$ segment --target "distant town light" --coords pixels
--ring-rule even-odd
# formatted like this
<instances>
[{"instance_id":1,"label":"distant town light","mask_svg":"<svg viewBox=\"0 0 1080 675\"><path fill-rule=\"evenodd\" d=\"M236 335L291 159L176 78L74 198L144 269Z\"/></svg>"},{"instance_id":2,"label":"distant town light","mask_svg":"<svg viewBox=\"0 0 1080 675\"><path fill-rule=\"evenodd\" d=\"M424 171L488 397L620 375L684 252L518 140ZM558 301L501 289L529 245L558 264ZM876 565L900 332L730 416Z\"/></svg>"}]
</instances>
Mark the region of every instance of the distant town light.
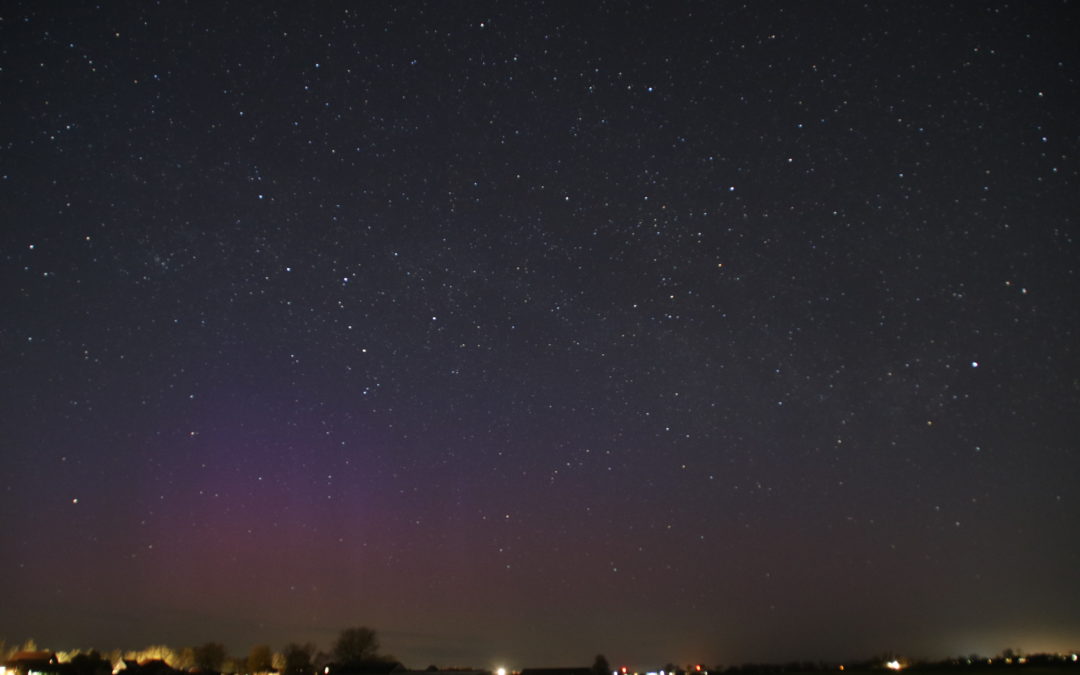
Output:
<instances>
[{"instance_id":1,"label":"distant town light","mask_svg":"<svg viewBox=\"0 0 1080 675\"><path fill-rule=\"evenodd\" d=\"M506 675L507 672L505 667L500 667L496 669L496 675Z\"/></svg>"},{"instance_id":2,"label":"distant town light","mask_svg":"<svg viewBox=\"0 0 1080 675\"><path fill-rule=\"evenodd\" d=\"M888 669L892 670L897 671L901 670L902 666L898 660L891 660L885 664Z\"/></svg>"}]
</instances>

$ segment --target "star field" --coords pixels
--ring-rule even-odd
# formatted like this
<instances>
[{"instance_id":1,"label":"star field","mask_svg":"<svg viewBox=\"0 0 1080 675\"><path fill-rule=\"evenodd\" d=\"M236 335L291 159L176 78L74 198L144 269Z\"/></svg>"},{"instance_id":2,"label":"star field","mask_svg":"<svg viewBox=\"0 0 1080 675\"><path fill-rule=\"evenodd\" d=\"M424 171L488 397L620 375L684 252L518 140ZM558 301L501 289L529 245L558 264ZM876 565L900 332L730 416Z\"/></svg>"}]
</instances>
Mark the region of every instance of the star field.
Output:
<instances>
[{"instance_id":1,"label":"star field","mask_svg":"<svg viewBox=\"0 0 1080 675\"><path fill-rule=\"evenodd\" d=\"M343 626L375 625L386 647L409 665L576 665L599 653L634 664L852 658L892 650L915 656L1072 649L1080 622L1078 511L1078 86L1075 3L784 4L472 3L42 5L14 2L0 10L3 128L0 134L2 443L0 637L68 647L223 642L239 654L256 642L316 641L325 647Z\"/></svg>"}]
</instances>

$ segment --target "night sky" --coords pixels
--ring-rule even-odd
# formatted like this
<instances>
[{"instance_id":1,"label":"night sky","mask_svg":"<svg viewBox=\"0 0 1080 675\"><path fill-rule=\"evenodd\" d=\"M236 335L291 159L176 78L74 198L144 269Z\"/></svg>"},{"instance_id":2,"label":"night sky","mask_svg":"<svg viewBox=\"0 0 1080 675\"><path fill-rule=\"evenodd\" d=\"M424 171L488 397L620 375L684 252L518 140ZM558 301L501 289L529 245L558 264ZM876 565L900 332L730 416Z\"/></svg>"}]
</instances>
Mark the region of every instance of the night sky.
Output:
<instances>
[{"instance_id":1,"label":"night sky","mask_svg":"<svg viewBox=\"0 0 1080 675\"><path fill-rule=\"evenodd\" d=\"M0 637L60 649L224 642L232 652L308 639L327 650L340 629L366 623L406 665L588 665L597 652L628 665L863 658L889 650L911 657L1080 648L1080 46L1080 13L1075 3L533 3L4 3L0 12L0 266L3 311L0 317Z\"/></svg>"}]
</instances>

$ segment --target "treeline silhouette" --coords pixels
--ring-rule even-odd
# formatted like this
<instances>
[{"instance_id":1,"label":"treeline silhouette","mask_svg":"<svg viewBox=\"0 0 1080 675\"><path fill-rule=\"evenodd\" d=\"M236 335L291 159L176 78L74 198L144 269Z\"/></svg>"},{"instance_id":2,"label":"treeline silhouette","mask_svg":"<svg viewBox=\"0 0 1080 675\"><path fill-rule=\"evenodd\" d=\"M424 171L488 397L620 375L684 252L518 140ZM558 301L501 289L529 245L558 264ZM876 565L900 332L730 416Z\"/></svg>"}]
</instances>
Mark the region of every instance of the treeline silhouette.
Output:
<instances>
[{"instance_id":1,"label":"treeline silhouette","mask_svg":"<svg viewBox=\"0 0 1080 675\"><path fill-rule=\"evenodd\" d=\"M278 673L282 675L314 675L316 671L325 672L327 668L337 672L360 671L391 671L390 666L401 666L394 657L380 652L380 642L375 630L365 626L342 630L330 653L322 652L312 643L289 643L279 651L273 651L268 644L254 645L246 656L229 655L223 643L209 642L197 646L176 648L165 645L155 645L139 650L87 650L59 651L43 650L32 640L10 646L0 639L0 661L11 671L25 675L30 672L46 675L110 675L118 668L131 675L170 675L178 672L229 675L257 675L267 673Z\"/></svg>"},{"instance_id":2,"label":"treeline silhouette","mask_svg":"<svg viewBox=\"0 0 1080 675\"><path fill-rule=\"evenodd\" d=\"M1080 664L1075 654L1042 653L1023 655L1018 651L1011 648L991 657L974 654L937 660L907 660L897 654L887 653L862 660L848 661L843 663L815 661L793 661L780 663L745 663L737 665L718 665L706 670L712 675L722 673L726 675L752 675L776 673L841 672L887 671L894 670L929 671L954 670L986 671L990 670L1020 674L1026 670L1040 667L1073 668L1080 673ZM675 675L693 675L690 670L666 670Z\"/></svg>"},{"instance_id":3,"label":"treeline silhouette","mask_svg":"<svg viewBox=\"0 0 1080 675\"><path fill-rule=\"evenodd\" d=\"M197 646L177 648L157 644L140 650L89 650L57 651L43 650L32 640L10 646L0 639L0 665L6 665L8 675L110 675L120 669L126 675L177 675L185 672L207 675L385 675L406 669L395 657L383 653L376 630L365 626L343 629L329 652L320 651L313 643L288 643L279 652L264 644L254 645L245 656L229 655L223 643L209 642ZM846 662L798 661L707 666L702 664L680 666L670 663L654 668L640 669L612 668L604 654L597 655L590 668L568 669L549 669L593 675L646 672L667 675L762 675L779 673L856 672L897 670L930 671L1009 671L1018 675L1035 668L1071 668L1080 674L1080 664L1075 653L1063 654L1041 653L1025 655L1019 650L1009 648L992 657L973 654L934 661L909 661L889 651L864 660ZM467 667L439 667L432 665L425 670L491 672Z\"/></svg>"}]
</instances>

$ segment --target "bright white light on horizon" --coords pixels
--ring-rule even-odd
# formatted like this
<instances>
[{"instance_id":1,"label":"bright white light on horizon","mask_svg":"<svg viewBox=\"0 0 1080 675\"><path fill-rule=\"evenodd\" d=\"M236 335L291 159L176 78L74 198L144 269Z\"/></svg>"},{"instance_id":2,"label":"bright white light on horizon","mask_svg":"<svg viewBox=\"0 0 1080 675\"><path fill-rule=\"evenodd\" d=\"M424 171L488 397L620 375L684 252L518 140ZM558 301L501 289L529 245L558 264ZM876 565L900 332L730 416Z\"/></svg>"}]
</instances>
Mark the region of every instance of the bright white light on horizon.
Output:
<instances>
[{"instance_id":1,"label":"bright white light on horizon","mask_svg":"<svg viewBox=\"0 0 1080 675\"><path fill-rule=\"evenodd\" d=\"M500 667L496 669L496 675L506 675L507 672L505 667Z\"/></svg>"},{"instance_id":2,"label":"bright white light on horizon","mask_svg":"<svg viewBox=\"0 0 1080 675\"><path fill-rule=\"evenodd\" d=\"M902 666L898 660L891 660L885 664L888 669L892 670L897 671L901 670Z\"/></svg>"}]
</instances>

